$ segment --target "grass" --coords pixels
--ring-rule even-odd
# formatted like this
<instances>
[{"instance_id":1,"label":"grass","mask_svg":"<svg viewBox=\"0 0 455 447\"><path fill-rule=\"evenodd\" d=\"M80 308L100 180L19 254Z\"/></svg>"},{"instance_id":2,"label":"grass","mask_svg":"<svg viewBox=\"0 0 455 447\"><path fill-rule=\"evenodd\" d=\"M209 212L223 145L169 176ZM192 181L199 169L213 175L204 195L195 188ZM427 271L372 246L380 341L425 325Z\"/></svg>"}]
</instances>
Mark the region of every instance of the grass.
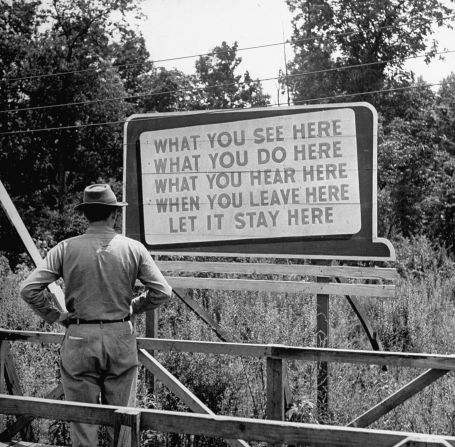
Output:
<instances>
[{"instance_id":1,"label":"grass","mask_svg":"<svg viewBox=\"0 0 455 447\"><path fill-rule=\"evenodd\" d=\"M455 266L445 250L431 245L424 237L397 242L398 259L395 265L401 274L395 299L361 298L362 302L386 350L449 354L455 352L455 295ZM315 346L315 297L308 295L194 291L191 296L200 303L235 341L258 343L279 343L297 346ZM265 362L258 359L196 354L157 353L158 359L217 414L264 418L265 414ZM423 372L407 368L390 367L386 372L377 366L340 364L332 363L329 369L330 397L330 412L325 422L337 425L346 424ZM455 378L448 374L375 423L371 428L377 428L451 435L455 435ZM14 342L13 348L25 394L42 396L54 386L58 379L58 346L34 346ZM0 263L0 323L3 328L47 330L54 329L33 315L18 296L18 284L28 270L22 266L12 273L3 259ZM291 421L316 422L315 401L315 376L316 366L314 362L290 362L288 368L294 403L287 416ZM343 297L332 297L330 303L330 347L369 350L368 341L355 315ZM177 338L195 340L217 340L213 332L182 304L175 299L161 311L160 336L164 338ZM185 406L159 383L152 394L148 389L141 369L138 396L139 405L158 409L185 410ZM165 435L149 432L144 434L143 445L222 446L224 441L179 435ZM46 424L34 427L45 438ZM137 323L139 333L143 333L144 319L140 317Z\"/></svg>"}]
</instances>

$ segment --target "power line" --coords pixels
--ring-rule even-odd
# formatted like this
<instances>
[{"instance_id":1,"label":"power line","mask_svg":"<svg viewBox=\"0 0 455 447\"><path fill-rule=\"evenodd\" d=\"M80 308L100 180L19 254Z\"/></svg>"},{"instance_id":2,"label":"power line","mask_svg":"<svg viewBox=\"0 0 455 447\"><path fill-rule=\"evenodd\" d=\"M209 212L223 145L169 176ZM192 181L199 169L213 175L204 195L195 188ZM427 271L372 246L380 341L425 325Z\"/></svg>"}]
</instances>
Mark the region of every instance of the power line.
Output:
<instances>
[{"instance_id":1,"label":"power line","mask_svg":"<svg viewBox=\"0 0 455 447\"><path fill-rule=\"evenodd\" d=\"M325 97L314 98L294 101L295 104L302 103L318 101L330 99L348 98L348 97L374 94L383 93L387 92L388 93L399 91L416 89L424 87L429 87L440 86L444 83L439 83L420 85L415 85L411 86L399 87L387 89L382 89L356 93L348 94L336 95Z\"/></svg>"},{"instance_id":2,"label":"power line","mask_svg":"<svg viewBox=\"0 0 455 447\"><path fill-rule=\"evenodd\" d=\"M114 70L119 68L123 68L141 66L147 63L157 63L174 61L187 59L206 56L214 56L228 52L228 50L224 51L212 52L198 54L181 56L175 57L129 64L121 64L110 67L105 67L105 70ZM100 68L86 68L88 69L73 70L62 72L43 74L12 78L5 78L4 81L8 82L12 82L35 79L69 75L70 74L83 73L100 70ZM273 43L247 47L240 48L235 51L243 51L252 50L288 44L294 45L300 43L312 41L320 39L325 40L329 39L319 36L314 36L291 40L287 39L282 42ZM359 34L359 31L346 32L334 33L330 35L331 39L344 36ZM379 27L378 30L392 29L402 26L397 24ZM429 21L431 22L437 22L455 17L455 14L436 19ZM412 20L419 17L417 15L408 19Z\"/></svg>"},{"instance_id":3,"label":"power line","mask_svg":"<svg viewBox=\"0 0 455 447\"><path fill-rule=\"evenodd\" d=\"M49 105L0 110L0 113L14 113L28 111L51 109L62 107L86 105L114 101L124 101L133 99L137 99L175 93L187 93L199 91L203 91L211 89L229 87L235 85L246 85L244 81L237 83L226 83L188 89L179 89L156 92L127 96L83 101ZM398 60L394 59L371 62L344 66L340 67L296 73L292 75L285 75L286 80L305 76L349 69L389 63ZM281 79L280 76L268 78L258 79L253 82L261 82ZM421 55L411 56L400 60L403 61L425 57L425 54ZM439 55L455 53L455 50L448 50L435 53L435 55Z\"/></svg>"},{"instance_id":4,"label":"power line","mask_svg":"<svg viewBox=\"0 0 455 447\"><path fill-rule=\"evenodd\" d=\"M13 131L1 132L0 136L18 135L18 134L42 132L47 131L66 130L100 126L126 124L127 120L119 120L117 121L113 121L93 123L81 124L66 126L30 129ZM444 83L435 83L431 84L417 85L385 89L341 95L337 95L325 97L294 101L296 103L302 103L323 100L335 99L347 97L367 95L371 94L388 93L419 88L440 86ZM246 110L239 108L229 108L231 109L205 110L201 110L201 112L216 113L227 111L235 111ZM155 119L152 117L144 117L143 119L139 118L134 122L145 120ZM265 107L269 107L280 105L275 103ZM247 108L249 109L255 109L254 108Z\"/></svg>"}]
</instances>

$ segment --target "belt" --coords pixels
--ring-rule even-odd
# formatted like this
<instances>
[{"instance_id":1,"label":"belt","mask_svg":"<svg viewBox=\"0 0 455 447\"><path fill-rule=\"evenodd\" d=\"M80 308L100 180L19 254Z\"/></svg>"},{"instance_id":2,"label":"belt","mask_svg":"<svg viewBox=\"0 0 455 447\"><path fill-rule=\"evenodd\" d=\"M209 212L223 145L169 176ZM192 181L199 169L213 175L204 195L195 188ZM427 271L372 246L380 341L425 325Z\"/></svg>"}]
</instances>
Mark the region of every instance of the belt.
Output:
<instances>
[{"instance_id":1,"label":"belt","mask_svg":"<svg viewBox=\"0 0 455 447\"><path fill-rule=\"evenodd\" d=\"M76 324L106 324L112 323L125 322L130 321L130 315L127 316L121 319L112 320L102 319L88 320L76 318L67 320L67 324L69 325Z\"/></svg>"}]
</instances>

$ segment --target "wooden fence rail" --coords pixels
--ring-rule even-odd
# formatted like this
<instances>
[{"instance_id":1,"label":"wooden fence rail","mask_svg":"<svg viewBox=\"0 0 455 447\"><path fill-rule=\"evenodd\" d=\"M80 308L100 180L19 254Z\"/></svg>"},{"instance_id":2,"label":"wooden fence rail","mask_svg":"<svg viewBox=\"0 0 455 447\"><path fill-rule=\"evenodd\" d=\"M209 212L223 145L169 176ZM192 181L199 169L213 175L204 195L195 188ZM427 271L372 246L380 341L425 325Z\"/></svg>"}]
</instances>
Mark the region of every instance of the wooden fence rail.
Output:
<instances>
[{"instance_id":1,"label":"wooden fence rail","mask_svg":"<svg viewBox=\"0 0 455 447\"><path fill-rule=\"evenodd\" d=\"M249 356L261 358L271 357L292 360L338 362L347 363L385 365L425 369L430 368L450 371L455 370L455 355L448 355L378 351L356 350L288 346L275 344L258 344L194 341L167 339L155 339L138 337L138 349L143 349L170 352L187 352L241 356ZM20 331L0 329L0 340L21 341L36 343L61 343L64 333L53 333L30 331Z\"/></svg>"},{"instance_id":2,"label":"wooden fence rail","mask_svg":"<svg viewBox=\"0 0 455 447\"><path fill-rule=\"evenodd\" d=\"M263 441L271 443L285 443L305 445L309 444L321 446L360 446L393 447L411 442L409 445L418 446L455 445L455 437L440 436L381 430L372 430L324 425L307 424L199 414L99 405L26 397L0 395L0 412L4 414L17 415L26 415L34 417L112 426L118 430L120 424L131 424L132 445L139 445L139 430L151 429L156 431L200 435L219 438L240 438L250 441Z\"/></svg>"},{"instance_id":3,"label":"wooden fence rail","mask_svg":"<svg viewBox=\"0 0 455 447\"><path fill-rule=\"evenodd\" d=\"M166 339L137 338L141 363L150 371L190 408L194 411L214 416L213 412L150 355L149 351L180 352L257 357L266 359L267 371L267 416L271 419L284 419L284 376L283 361L290 360L325 362L340 362L356 364L362 363L426 369L422 374L360 416L351 421L347 426L361 428L371 424L442 376L455 369L455 355L449 355L337 349L287 346L275 344L258 344L194 341ZM61 343L65 334L30 331L17 331L0 329L0 342L3 348L9 341L39 343ZM25 426L30 417L27 412L27 417L23 416L16 423L14 433ZM235 439L228 438L229 444L237 446L246 445L243 436ZM391 446L399 442L403 445L415 445L413 439L405 442L401 439ZM58 397L61 390L49 393L48 397ZM134 420L133 415L119 417L121 420ZM435 444L427 445L445 445L438 440ZM5 359L0 359L6 367ZM311 443L318 444L317 440Z\"/></svg>"}]
</instances>

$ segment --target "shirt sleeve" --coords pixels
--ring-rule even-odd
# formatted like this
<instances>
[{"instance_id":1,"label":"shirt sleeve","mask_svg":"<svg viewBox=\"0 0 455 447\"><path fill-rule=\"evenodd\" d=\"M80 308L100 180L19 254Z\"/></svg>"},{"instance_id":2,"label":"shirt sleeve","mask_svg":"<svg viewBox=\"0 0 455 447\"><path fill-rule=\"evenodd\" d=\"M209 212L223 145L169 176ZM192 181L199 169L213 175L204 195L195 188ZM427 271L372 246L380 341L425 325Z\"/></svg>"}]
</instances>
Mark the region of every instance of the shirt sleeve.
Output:
<instances>
[{"instance_id":1,"label":"shirt sleeve","mask_svg":"<svg viewBox=\"0 0 455 447\"><path fill-rule=\"evenodd\" d=\"M53 304L49 293L47 293L46 288L48 285L58 279L62 274L62 246L59 244L49 251L45 259L27 278L21 285L20 292L22 298L32 309L35 313L49 323L55 322L59 317L61 313Z\"/></svg>"},{"instance_id":2,"label":"shirt sleeve","mask_svg":"<svg viewBox=\"0 0 455 447\"><path fill-rule=\"evenodd\" d=\"M140 313L158 308L161 305L169 301L172 293L172 289L158 268L150 254L141 243L140 254L140 263L138 273L138 278L144 285L147 289L147 292L132 300L132 304L133 314Z\"/></svg>"}]
</instances>

